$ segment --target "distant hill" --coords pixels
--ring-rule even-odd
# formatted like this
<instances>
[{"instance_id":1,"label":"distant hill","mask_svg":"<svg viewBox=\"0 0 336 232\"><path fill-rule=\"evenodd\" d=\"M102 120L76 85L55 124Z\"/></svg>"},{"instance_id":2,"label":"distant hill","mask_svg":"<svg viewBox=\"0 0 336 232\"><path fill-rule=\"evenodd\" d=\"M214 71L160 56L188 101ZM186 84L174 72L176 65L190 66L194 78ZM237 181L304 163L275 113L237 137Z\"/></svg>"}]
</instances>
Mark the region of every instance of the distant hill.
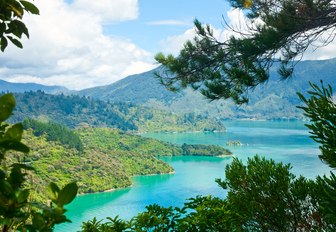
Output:
<instances>
[{"instance_id":1,"label":"distant hill","mask_svg":"<svg viewBox=\"0 0 336 232\"><path fill-rule=\"evenodd\" d=\"M15 94L17 105L11 118L12 122L22 121L28 118L39 119L37 120L55 122L66 126L72 128L87 126L117 128L126 131L149 132L165 131L169 132L184 131L212 131L217 130L221 131L226 130L224 126L219 120L202 116L195 115L194 113L185 113L177 114L160 109L157 109L144 106L140 106L130 103L123 103L103 101L91 98L75 95L55 95L47 94L41 91L20 93Z\"/></svg>"},{"instance_id":2,"label":"distant hill","mask_svg":"<svg viewBox=\"0 0 336 232\"><path fill-rule=\"evenodd\" d=\"M15 83L9 82L2 80L0 80L0 92L4 92L21 93L31 91L35 91L40 90L47 93L54 94L63 93L67 93L71 91L66 88L61 86L49 86L33 83Z\"/></svg>"},{"instance_id":3,"label":"distant hill","mask_svg":"<svg viewBox=\"0 0 336 232\"><path fill-rule=\"evenodd\" d=\"M116 102L131 102L136 104L141 103L145 103L149 100L154 99L160 102L170 103L176 99L184 96L184 93L176 93L166 90L163 86L159 84L159 80L154 78L154 72L159 69L155 69L141 74L132 75L116 82L110 85L103 86L86 89L77 92L81 95L89 96L97 99L106 100L110 100Z\"/></svg>"},{"instance_id":4,"label":"distant hill","mask_svg":"<svg viewBox=\"0 0 336 232\"><path fill-rule=\"evenodd\" d=\"M295 107L301 104L295 92L306 93L309 88L308 81L318 83L321 79L325 83L330 85L336 89L336 80L335 76L336 70L336 59L320 61L301 61L295 67L295 72L294 77L288 80L281 81L274 67L271 71L270 80L266 83L259 86L249 93L250 100L249 105L237 106L232 102L228 100L223 100L210 102L199 93L189 89L176 93L171 92L165 89L154 76L155 70L140 74L130 76L110 85L87 89L77 92L81 95L89 96L98 99L118 102L122 101L145 105L180 113L192 113L224 119L237 119L241 118L258 119L289 119L293 118L297 119L302 118L302 112Z\"/></svg>"}]
</instances>

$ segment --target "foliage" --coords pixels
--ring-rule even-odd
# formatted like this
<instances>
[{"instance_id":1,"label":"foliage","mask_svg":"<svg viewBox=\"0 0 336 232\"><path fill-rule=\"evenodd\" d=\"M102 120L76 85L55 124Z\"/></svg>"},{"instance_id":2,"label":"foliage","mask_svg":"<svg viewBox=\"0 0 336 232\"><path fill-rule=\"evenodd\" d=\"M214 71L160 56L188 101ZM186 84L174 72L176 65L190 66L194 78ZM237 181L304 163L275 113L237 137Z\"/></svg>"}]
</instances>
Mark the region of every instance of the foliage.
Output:
<instances>
[{"instance_id":1,"label":"foliage","mask_svg":"<svg viewBox=\"0 0 336 232\"><path fill-rule=\"evenodd\" d=\"M39 14L39 11L37 7L29 1L23 0L2 0L0 3L0 42L1 46L0 46L2 53L8 45L8 40L12 42L16 47L23 48L21 41L23 33L28 39L29 37L28 29L22 21L23 16L25 12L33 14Z\"/></svg>"},{"instance_id":2,"label":"foliage","mask_svg":"<svg viewBox=\"0 0 336 232\"><path fill-rule=\"evenodd\" d=\"M224 189L228 189L227 201L231 211L231 216L237 226L254 231L294 231L298 230L309 231L314 231L326 227L318 210L318 205L316 196L311 193L315 186L313 182L302 177L296 178L290 171L291 168L289 164L276 163L272 160L268 160L257 156L248 160L246 166L236 158L226 169L226 180L222 181L216 180Z\"/></svg>"},{"instance_id":3,"label":"foliage","mask_svg":"<svg viewBox=\"0 0 336 232\"><path fill-rule=\"evenodd\" d=\"M24 129L29 129L29 128L33 129L33 134L36 136L42 136L40 135L46 134L47 140L50 141L58 141L62 144L67 146L70 148L74 148L81 152L83 151L83 145L78 135L74 132L70 130L66 127L59 124L52 123L50 122L45 123L35 120L31 119L27 119L23 121L23 125Z\"/></svg>"},{"instance_id":4,"label":"foliage","mask_svg":"<svg viewBox=\"0 0 336 232\"><path fill-rule=\"evenodd\" d=\"M189 199L184 205L183 207L163 207L156 204L147 206L145 211L132 218L130 221L122 220L117 217L113 218L107 218L108 222L99 221L95 218L87 222L83 222L81 232L98 231L96 232L107 231L154 231L158 232L165 231L220 231L225 231L228 221L226 212L226 202L223 200L209 196L205 197L198 196L198 197Z\"/></svg>"},{"instance_id":5,"label":"foliage","mask_svg":"<svg viewBox=\"0 0 336 232\"><path fill-rule=\"evenodd\" d=\"M300 99L305 103L305 106L299 107L304 110L305 114L310 120L311 124L305 125L310 129L311 137L320 144L319 148L322 154L318 157L335 171L336 165L336 105L333 99L332 86L325 87L322 82L321 87L315 84L311 84L312 89L310 92L311 97L308 99L301 94L299 94ZM320 204L321 208L325 214L327 219L331 224L335 224L336 220L336 176L332 171L329 177L325 176L317 178L317 183L320 188Z\"/></svg>"},{"instance_id":6,"label":"foliage","mask_svg":"<svg viewBox=\"0 0 336 232\"><path fill-rule=\"evenodd\" d=\"M309 0L274 0L270 1L260 0L253 0L253 5L246 9L245 1L237 0L228 0L234 8L242 9L250 20L245 31L241 31L231 27L234 35L224 41L220 41L216 38L210 25L203 25L196 19L195 23L197 37L192 41L187 41L178 56L158 54L154 58L166 68L158 73L160 80L168 89L176 90L190 86L201 91L207 97L211 99L225 99L230 98L239 104L248 102L248 92L269 79L269 69L276 62L281 63L278 71L282 78L287 78L291 76L295 64L293 60L303 54L312 43L322 38L323 32L335 29L335 16L336 6L334 1L326 0L319 1ZM333 32L329 31L330 36L321 41L323 46L334 39Z\"/></svg>"},{"instance_id":7,"label":"foliage","mask_svg":"<svg viewBox=\"0 0 336 232\"><path fill-rule=\"evenodd\" d=\"M25 144L21 142L23 131L23 127L21 123L10 125L4 122L12 115L16 102L12 94L7 94L0 97L0 160L1 164L0 175L0 223L2 231L14 231L18 230L23 231L52 231L54 225L68 221L64 214L66 210L63 205L69 204L76 196L78 187L76 183L71 183L60 189L55 183L50 183L53 195L51 199L53 204L47 205L30 200L30 190L27 186L27 175L31 172L36 170L28 164L16 162L10 163L7 159L10 151L14 151L22 155L21 153L28 153L29 149Z\"/></svg>"},{"instance_id":8,"label":"foliage","mask_svg":"<svg viewBox=\"0 0 336 232\"><path fill-rule=\"evenodd\" d=\"M310 120L313 123L305 125L310 129L311 136L314 140L320 144L319 148L320 148L322 154L319 156L321 160L328 164L331 168L335 169L336 167L336 105L332 97L332 89L330 85L326 88L322 85L321 87L315 84L311 84L312 90L310 91L311 97L308 99L299 93L300 99L304 102L306 106L298 107L304 110L305 114Z\"/></svg>"}]
</instances>

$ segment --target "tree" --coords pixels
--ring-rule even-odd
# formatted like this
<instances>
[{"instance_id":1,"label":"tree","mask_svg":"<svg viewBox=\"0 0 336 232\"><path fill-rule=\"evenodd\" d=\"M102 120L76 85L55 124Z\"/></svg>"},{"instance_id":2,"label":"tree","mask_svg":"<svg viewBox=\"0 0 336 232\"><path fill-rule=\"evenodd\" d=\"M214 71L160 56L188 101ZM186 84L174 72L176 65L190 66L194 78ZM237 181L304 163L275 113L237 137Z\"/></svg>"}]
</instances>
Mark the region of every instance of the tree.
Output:
<instances>
[{"instance_id":1,"label":"tree","mask_svg":"<svg viewBox=\"0 0 336 232\"><path fill-rule=\"evenodd\" d=\"M69 221L64 214L66 210L63 205L69 204L75 197L77 193L78 187L76 183L70 183L61 189L54 183L50 183L48 187L51 203L47 205L39 202L32 201L30 197L30 190L27 186L27 176L36 169L31 166L21 162L9 163L6 159L9 153L14 151L20 154L29 152L29 148L21 142L23 131L23 125L19 123L12 125L5 122L11 115L14 109L16 103L12 94L6 94L0 97L0 185L0 230L4 232L11 231L52 231L53 227L57 224Z\"/></svg>"},{"instance_id":2,"label":"tree","mask_svg":"<svg viewBox=\"0 0 336 232\"><path fill-rule=\"evenodd\" d=\"M289 78L292 74L294 65L304 52L317 41L321 42L317 46L325 45L332 41L335 36L334 32L336 23L336 2L331 0L252 0L228 0L234 8L241 9L252 22L247 31L239 31L233 28L239 34L224 41L217 40L210 25L203 25L196 19L195 24L197 36L191 41L186 42L183 48L178 56L157 54L155 59L165 67L157 74L161 81L168 89L177 90L190 86L198 90L207 97L211 99L230 98L239 104L248 102L248 92L256 86L268 80L270 67L275 63L280 63L278 71L282 78ZM322 36L328 31L328 37Z\"/></svg>"},{"instance_id":3,"label":"tree","mask_svg":"<svg viewBox=\"0 0 336 232\"><path fill-rule=\"evenodd\" d=\"M29 39L29 33L27 28L22 20L25 12L33 14L39 14L39 10L35 5L28 1L24 0L1 0L0 3L0 44L0 48L2 52L5 50L8 45L8 40L13 43L16 47L22 48L23 46L20 40L24 34Z\"/></svg>"},{"instance_id":4,"label":"tree","mask_svg":"<svg viewBox=\"0 0 336 232\"><path fill-rule=\"evenodd\" d=\"M31 166L21 162L11 163L6 159L9 153L16 152L20 155L29 152L30 148L21 142L23 134L23 127L22 123L18 123L11 125L5 122L11 115L16 104L15 97L11 94L6 94L0 97L0 194L0 229L2 232L15 231L52 231L54 226L57 224L69 221L64 214L66 210L63 205L69 204L75 197L79 188L76 183L67 184L64 188L60 189L55 183L50 183L48 187L50 198L50 205L32 201L30 197L30 190L27 185L27 176L36 170ZM33 4L28 1L22 0L0 0L0 48L3 53L8 44L8 40L21 49L22 47L20 40L23 34L29 37L28 30L22 20L25 11L34 14L39 14L38 8Z\"/></svg>"}]
</instances>

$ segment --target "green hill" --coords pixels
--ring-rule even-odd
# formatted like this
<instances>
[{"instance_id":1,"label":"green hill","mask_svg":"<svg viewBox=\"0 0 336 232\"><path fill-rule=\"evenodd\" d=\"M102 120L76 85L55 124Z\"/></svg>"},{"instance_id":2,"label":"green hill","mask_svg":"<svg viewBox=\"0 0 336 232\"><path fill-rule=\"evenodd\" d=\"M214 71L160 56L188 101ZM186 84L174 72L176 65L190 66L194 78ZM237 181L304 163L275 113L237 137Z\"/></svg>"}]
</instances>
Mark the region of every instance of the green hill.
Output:
<instances>
[{"instance_id":1,"label":"green hill","mask_svg":"<svg viewBox=\"0 0 336 232\"><path fill-rule=\"evenodd\" d=\"M151 106L177 113L193 113L199 115L224 119L238 119L242 118L269 119L294 118L298 119L302 118L302 112L294 106L301 104L296 94L298 91L304 93L309 89L308 81L316 83L322 80L327 83L336 88L336 80L335 76L336 70L336 59L329 60L303 61L297 63L295 70L294 77L287 80L281 81L276 71L275 67L271 70L269 82L257 87L249 93L250 100L249 105L237 106L232 102L223 100L210 102L199 93L192 90L188 89L176 94L165 89L154 76L154 72L160 70L158 69L141 74L130 76L110 85L92 88L80 91L79 94L107 101L122 101Z\"/></svg>"},{"instance_id":2,"label":"green hill","mask_svg":"<svg viewBox=\"0 0 336 232\"><path fill-rule=\"evenodd\" d=\"M96 128L88 127L72 131L80 138L84 149L81 151L63 144L59 141L50 139L46 132L41 136L34 136L34 130L30 129L26 130L24 134L23 143L30 145L31 151L25 155L12 154L11 158L31 165L36 169L36 173L31 180L34 183L31 185L39 198L44 191L44 187L50 182L55 182L61 186L74 180L79 184L79 193L90 193L131 186L131 177L137 175L160 174L173 172L173 168L156 157L161 156L190 155L209 155L214 156L227 155L231 155L231 152L221 147L212 145L208 146L204 145L187 145L179 146L157 140L129 134L116 129L106 128Z\"/></svg>"},{"instance_id":3,"label":"green hill","mask_svg":"<svg viewBox=\"0 0 336 232\"><path fill-rule=\"evenodd\" d=\"M55 122L66 126L70 128L74 128L88 125L96 127L108 127L117 128L126 131L149 132L166 131L170 132L179 131L202 131L225 130L224 125L218 120L204 116L199 116L192 113L175 113L160 109L143 106L138 106L131 103L124 103L96 100L92 98L77 96L79 95L53 95L47 94L41 91L32 92L16 93L17 106L11 119L12 121L22 121L28 118L39 119L37 120Z\"/></svg>"}]
</instances>

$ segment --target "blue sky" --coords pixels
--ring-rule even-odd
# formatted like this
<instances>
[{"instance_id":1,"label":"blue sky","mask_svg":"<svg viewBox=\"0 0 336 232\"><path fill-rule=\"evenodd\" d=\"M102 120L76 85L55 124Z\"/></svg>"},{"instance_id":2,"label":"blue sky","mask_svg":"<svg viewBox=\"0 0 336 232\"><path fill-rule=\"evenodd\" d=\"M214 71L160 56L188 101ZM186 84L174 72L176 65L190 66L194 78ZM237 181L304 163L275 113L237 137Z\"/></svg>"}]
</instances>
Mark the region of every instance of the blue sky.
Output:
<instances>
[{"instance_id":1,"label":"blue sky","mask_svg":"<svg viewBox=\"0 0 336 232\"><path fill-rule=\"evenodd\" d=\"M160 52L177 54L185 41L194 37L193 19L197 18L204 23L211 24L218 39L225 39L231 33L223 28L223 16L229 22L237 25L245 19L240 11L231 9L226 0L71 0L33 0L40 10L40 16L25 15L24 20L30 32L30 39L23 39L24 49L19 49L14 46L9 46L5 53L0 53L0 79L15 82L33 82L48 85L60 85L72 89L80 89L110 84L132 74L140 73L153 69L158 65L153 58L156 53ZM308 53L307 59L324 59L333 57L336 50L336 44L332 43L328 47L321 49L316 53Z\"/></svg>"},{"instance_id":2,"label":"blue sky","mask_svg":"<svg viewBox=\"0 0 336 232\"><path fill-rule=\"evenodd\" d=\"M139 46L149 51L154 52L160 51L160 41L170 36L178 35L182 34L193 26L193 20L197 18L205 23L209 23L218 27L221 27L222 17L229 9L228 3L224 0L193 0L139 0L139 15L137 19L113 24L104 27L104 32L107 34L119 36L130 39Z\"/></svg>"}]
</instances>

